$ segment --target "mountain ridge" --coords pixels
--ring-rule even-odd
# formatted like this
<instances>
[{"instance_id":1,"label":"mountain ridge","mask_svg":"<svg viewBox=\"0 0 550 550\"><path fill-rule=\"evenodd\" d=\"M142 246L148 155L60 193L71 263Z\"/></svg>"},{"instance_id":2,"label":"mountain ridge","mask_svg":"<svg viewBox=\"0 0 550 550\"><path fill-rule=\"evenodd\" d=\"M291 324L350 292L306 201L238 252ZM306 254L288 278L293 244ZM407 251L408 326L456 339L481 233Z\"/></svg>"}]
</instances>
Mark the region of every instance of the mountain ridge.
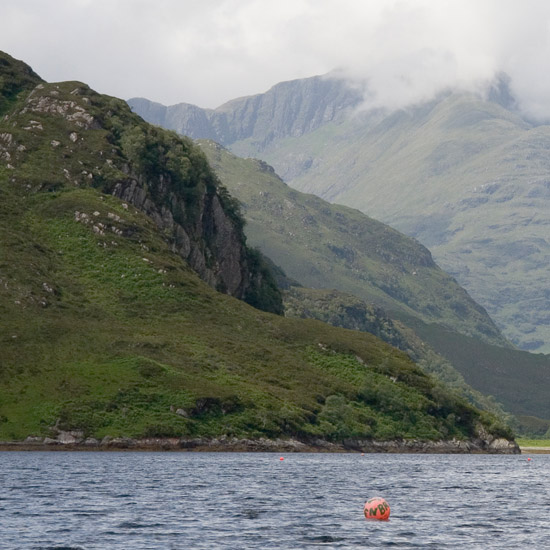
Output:
<instances>
[{"instance_id":1,"label":"mountain ridge","mask_svg":"<svg viewBox=\"0 0 550 550\"><path fill-rule=\"evenodd\" d=\"M328 121L337 120L344 111L355 108L360 104L362 96L359 91L348 89L343 81L330 75L313 77L302 80L293 80L277 84L266 93L234 99L227 102L215 109L203 109L187 103L182 103L167 107L141 98L133 98L127 101L133 110L143 113L143 118L156 121L154 123L197 139L211 139L222 144L230 144L236 141L260 139L264 147L274 140L283 137L297 137L312 131ZM270 129L268 135L264 135L263 130L268 125Z\"/></svg>"}]
</instances>

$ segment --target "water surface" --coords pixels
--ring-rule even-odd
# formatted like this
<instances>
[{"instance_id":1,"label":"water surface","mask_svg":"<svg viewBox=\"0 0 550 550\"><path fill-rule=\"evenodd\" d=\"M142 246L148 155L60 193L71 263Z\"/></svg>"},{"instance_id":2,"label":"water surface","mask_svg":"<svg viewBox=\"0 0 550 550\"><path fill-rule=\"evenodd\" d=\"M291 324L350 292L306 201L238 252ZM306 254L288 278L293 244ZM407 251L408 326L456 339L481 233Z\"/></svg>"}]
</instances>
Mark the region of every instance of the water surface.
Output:
<instances>
[{"instance_id":1,"label":"water surface","mask_svg":"<svg viewBox=\"0 0 550 550\"><path fill-rule=\"evenodd\" d=\"M0 452L0 549L148 549L213 549L390 548L455 549L461 547L491 549L550 548L550 455L534 455L529 462L526 456L342 454L287 454L282 462L278 454L270 453ZM390 522L365 521L362 511L364 501L373 496L384 496L392 510Z\"/></svg>"}]
</instances>

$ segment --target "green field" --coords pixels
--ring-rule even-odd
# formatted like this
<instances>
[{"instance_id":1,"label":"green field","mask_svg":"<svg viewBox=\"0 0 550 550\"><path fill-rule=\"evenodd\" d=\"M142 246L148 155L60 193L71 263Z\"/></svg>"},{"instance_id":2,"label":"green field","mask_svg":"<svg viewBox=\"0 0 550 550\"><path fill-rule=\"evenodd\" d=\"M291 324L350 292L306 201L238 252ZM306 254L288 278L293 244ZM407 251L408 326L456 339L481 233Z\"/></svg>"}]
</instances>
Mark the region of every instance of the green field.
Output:
<instances>
[{"instance_id":1,"label":"green field","mask_svg":"<svg viewBox=\"0 0 550 550\"><path fill-rule=\"evenodd\" d=\"M535 439L521 438L517 438L516 441L520 447L539 447L544 448L542 447L550 448L550 439Z\"/></svg>"}]
</instances>

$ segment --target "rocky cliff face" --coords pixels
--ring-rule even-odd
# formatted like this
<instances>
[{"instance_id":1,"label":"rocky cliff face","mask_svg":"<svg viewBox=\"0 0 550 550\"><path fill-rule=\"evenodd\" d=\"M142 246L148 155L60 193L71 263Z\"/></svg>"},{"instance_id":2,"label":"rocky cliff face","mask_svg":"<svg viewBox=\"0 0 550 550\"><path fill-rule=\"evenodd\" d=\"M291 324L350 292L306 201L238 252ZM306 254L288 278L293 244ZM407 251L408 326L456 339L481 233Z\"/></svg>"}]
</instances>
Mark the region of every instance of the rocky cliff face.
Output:
<instances>
[{"instance_id":1,"label":"rocky cliff face","mask_svg":"<svg viewBox=\"0 0 550 550\"><path fill-rule=\"evenodd\" d=\"M212 287L266 310L282 313L282 301L270 273L256 253L246 246L242 220L236 203L218 181L201 152L191 142L148 125L130 111L125 102L97 94L81 83L73 82L55 84L37 83L27 78L22 83L14 82L13 89L18 90L19 102L5 116L0 126L0 155L13 183L21 183L34 191L59 190L66 186L90 186L114 195L149 215L177 252ZM4 55L0 68L8 66L12 71L6 73L34 74L23 64Z\"/></svg>"},{"instance_id":2,"label":"rocky cliff face","mask_svg":"<svg viewBox=\"0 0 550 550\"><path fill-rule=\"evenodd\" d=\"M133 111L137 113L149 122L178 132L191 137L198 137L216 140L220 141L220 136L216 128L220 124L213 124L211 120L214 116L214 111L209 109L203 109L192 104L182 103L168 107L161 104L150 101L144 98L133 98L127 102L131 107Z\"/></svg>"},{"instance_id":3,"label":"rocky cliff face","mask_svg":"<svg viewBox=\"0 0 550 550\"><path fill-rule=\"evenodd\" d=\"M233 100L215 109L203 109L184 103L168 107L140 98L132 98L128 102L132 109L151 122L197 139L204 138L213 140L225 145L241 140L252 139L258 147L264 147L275 139L287 137L298 137L342 116L345 112L359 104L361 100L361 94L347 86L344 81L326 76L317 76L311 78L280 83L265 93Z\"/></svg>"},{"instance_id":4,"label":"rocky cliff face","mask_svg":"<svg viewBox=\"0 0 550 550\"><path fill-rule=\"evenodd\" d=\"M174 210L185 210L185 202L166 186L160 191L162 198L172 205L172 209L165 205L160 206L147 194L147 182L140 183L138 179L130 178L128 180L117 182L112 191L115 196L141 210L154 220L158 227L172 236L173 248L180 256L187 260L190 266L211 286L223 290L229 294L241 298L245 296L249 277L246 271L246 256L240 233L225 212L217 196L204 191L198 200L198 215L192 224L180 224L174 218Z\"/></svg>"}]
</instances>

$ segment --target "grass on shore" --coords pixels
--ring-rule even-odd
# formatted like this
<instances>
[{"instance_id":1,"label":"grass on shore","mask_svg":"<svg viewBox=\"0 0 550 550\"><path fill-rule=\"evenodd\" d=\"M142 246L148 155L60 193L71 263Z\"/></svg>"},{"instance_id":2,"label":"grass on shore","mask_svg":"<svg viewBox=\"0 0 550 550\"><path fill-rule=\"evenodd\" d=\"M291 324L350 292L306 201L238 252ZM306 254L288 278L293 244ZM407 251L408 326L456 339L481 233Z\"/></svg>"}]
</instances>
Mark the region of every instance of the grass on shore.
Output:
<instances>
[{"instance_id":1,"label":"grass on shore","mask_svg":"<svg viewBox=\"0 0 550 550\"><path fill-rule=\"evenodd\" d=\"M517 438L516 441L520 447L550 447L550 439L537 439L521 438Z\"/></svg>"}]
</instances>

